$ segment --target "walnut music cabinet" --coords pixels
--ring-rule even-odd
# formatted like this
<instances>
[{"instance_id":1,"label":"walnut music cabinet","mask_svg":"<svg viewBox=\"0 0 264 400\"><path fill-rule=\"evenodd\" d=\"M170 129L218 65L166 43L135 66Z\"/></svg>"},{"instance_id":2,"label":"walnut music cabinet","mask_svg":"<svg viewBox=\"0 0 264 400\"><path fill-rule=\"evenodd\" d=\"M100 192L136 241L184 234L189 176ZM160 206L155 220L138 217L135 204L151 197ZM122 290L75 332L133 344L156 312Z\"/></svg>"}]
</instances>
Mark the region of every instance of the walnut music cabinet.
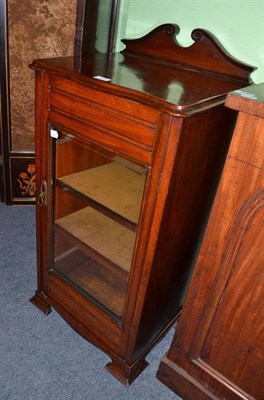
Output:
<instances>
[{"instance_id":1,"label":"walnut music cabinet","mask_svg":"<svg viewBox=\"0 0 264 400\"><path fill-rule=\"evenodd\" d=\"M264 83L228 94L226 101L226 106L239 112L236 126L204 238L180 319L170 349L161 362L157 377L185 400L264 400L264 394L264 276L264 92Z\"/></svg>"},{"instance_id":2,"label":"walnut music cabinet","mask_svg":"<svg viewBox=\"0 0 264 400\"><path fill-rule=\"evenodd\" d=\"M181 307L200 231L206 217L231 136L237 112L224 107L225 93L249 85L249 75L253 69L231 58L208 32L198 29L192 32L193 45L187 48L180 47L174 36L180 31L177 25L161 25L143 38L123 41L126 49L120 53L92 55L86 58L71 57L33 61L32 67L36 73L36 136L38 288L31 302L47 314L54 308L78 333L108 354L112 360L107 366L108 370L126 385L130 384L147 365L144 357L173 324Z\"/></svg>"}]
</instances>

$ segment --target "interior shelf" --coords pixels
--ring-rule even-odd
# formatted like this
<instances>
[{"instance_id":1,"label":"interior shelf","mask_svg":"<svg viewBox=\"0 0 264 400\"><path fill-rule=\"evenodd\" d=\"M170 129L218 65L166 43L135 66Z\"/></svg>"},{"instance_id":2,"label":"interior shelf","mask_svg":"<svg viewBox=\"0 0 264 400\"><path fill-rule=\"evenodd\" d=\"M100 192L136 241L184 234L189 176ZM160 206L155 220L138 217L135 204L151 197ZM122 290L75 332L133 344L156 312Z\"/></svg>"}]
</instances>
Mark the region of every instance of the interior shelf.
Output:
<instances>
[{"instance_id":1,"label":"interior shelf","mask_svg":"<svg viewBox=\"0 0 264 400\"><path fill-rule=\"evenodd\" d=\"M87 207L68 215L55 221L56 225L60 227L93 251L104 257L124 270L129 272L131 266L133 251L135 240L135 233L90 207Z\"/></svg>"},{"instance_id":2,"label":"interior shelf","mask_svg":"<svg viewBox=\"0 0 264 400\"><path fill-rule=\"evenodd\" d=\"M112 271L106 270L94 260L90 260L90 261L69 274L67 277L69 279L87 293L97 302L98 302L111 311L118 317L122 316L125 300L127 285L127 281L118 276Z\"/></svg>"},{"instance_id":3,"label":"interior shelf","mask_svg":"<svg viewBox=\"0 0 264 400\"><path fill-rule=\"evenodd\" d=\"M138 223L140 208L142 200L145 181L146 176L145 171L142 167L138 166L137 170L122 164L116 161L110 163L69 175L61 177L57 180L59 186L65 185L67 191L73 190L82 194L115 213L121 216L134 224Z\"/></svg>"}]
</instances>

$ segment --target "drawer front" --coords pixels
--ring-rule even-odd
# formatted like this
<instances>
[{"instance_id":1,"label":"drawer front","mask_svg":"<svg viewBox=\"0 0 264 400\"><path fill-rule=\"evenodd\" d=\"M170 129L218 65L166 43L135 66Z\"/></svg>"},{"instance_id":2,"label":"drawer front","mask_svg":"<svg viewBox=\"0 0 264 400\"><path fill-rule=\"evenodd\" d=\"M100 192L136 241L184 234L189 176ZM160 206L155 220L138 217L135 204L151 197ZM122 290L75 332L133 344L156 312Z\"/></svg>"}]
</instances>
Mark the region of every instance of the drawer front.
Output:
<instances>
[{"instance_id":1,"label":"drawer front","mask_svg":"<svg viewBox=\"0 0 264 400\"><path fill-rule=\"evenodd\" d=\"M72 134L80 139L84 138L98 144L107 149L113 150L118 154L146 166L150 166L152 163L152 151L148 151L144 148L135 145L127 141L112 135L100 129L98 129L71 117L54 111L49 111L49 123L57 129Z\"/></svg>"},{"instance_id":2,"label":"drawer front","mask_svg":"<svg viewBox=\"0 0 264 400\"><path fill-rule=\"evenodd\" d=\"M95 130L99 130L109 135L113 138L124 140L149 151L153 148L157 129L157 121L159 113L150 108L131 101L91 89L71 81L55 76L51 76L50 85L50 111L62 115L69 116L74 120L87 125L87 129Z\"/></svg>"}]
</instances>

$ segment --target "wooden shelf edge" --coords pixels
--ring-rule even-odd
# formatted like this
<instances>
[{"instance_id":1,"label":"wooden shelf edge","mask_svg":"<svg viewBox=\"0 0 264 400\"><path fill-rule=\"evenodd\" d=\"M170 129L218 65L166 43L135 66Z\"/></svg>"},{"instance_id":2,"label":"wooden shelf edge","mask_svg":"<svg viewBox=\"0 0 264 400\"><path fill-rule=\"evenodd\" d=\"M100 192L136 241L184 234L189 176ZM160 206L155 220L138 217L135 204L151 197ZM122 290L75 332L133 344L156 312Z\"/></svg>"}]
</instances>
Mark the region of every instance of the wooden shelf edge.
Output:
<instances>
[{"instance_id":1,"label":"wooden shelf edge","mask_svg":"<svg viewBox=\"0 0 264 400\"><path fill-rule=\"evenodd\" d=\"M87 255L87 256L92 258L105 267L105 268L115 272L115 273L119 274L124 278L128 279L129 273L124 269L119 266L96 251L80 240L60 226L56 224L55 225L55 232L57 231L59 234L64 235L66 239L72 243L73 245L77 247Z\"/></svg>"}]
</instances>

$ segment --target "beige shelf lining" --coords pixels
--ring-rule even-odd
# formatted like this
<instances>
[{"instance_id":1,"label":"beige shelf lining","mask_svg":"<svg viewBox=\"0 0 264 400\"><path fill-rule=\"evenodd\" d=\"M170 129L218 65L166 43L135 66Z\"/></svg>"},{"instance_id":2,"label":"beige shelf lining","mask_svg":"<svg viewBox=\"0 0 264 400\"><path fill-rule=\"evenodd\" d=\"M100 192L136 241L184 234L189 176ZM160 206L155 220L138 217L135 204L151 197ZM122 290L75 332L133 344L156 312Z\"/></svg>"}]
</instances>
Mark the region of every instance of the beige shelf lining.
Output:
<instances>
[{"instance_id":1,"label":"beige shelf lining","mask_svg":"<svg viewBox=\"0 0 264 400\"><path fill-rule=\"evenodd\" d=\"M57 225L58 225L75 237L129 273L131 265L136 234L113 220L90 207L87 207L55 221Z\"/></svg>"},{"instance_id":2,"label":"beige shelf lining","mask_svg":"<svg viewBox=\"0 0 264 400\"><path fill-rule=\"evenodd\" d=\"M90 198L134 223L138 223L139 216L142 199L146 175L133 170L117 162L113 162L108 164L107 164L59 178L60 181L85 195ZM141 173L143 170L141 167Z\"/></svg>"}]
</instances>

